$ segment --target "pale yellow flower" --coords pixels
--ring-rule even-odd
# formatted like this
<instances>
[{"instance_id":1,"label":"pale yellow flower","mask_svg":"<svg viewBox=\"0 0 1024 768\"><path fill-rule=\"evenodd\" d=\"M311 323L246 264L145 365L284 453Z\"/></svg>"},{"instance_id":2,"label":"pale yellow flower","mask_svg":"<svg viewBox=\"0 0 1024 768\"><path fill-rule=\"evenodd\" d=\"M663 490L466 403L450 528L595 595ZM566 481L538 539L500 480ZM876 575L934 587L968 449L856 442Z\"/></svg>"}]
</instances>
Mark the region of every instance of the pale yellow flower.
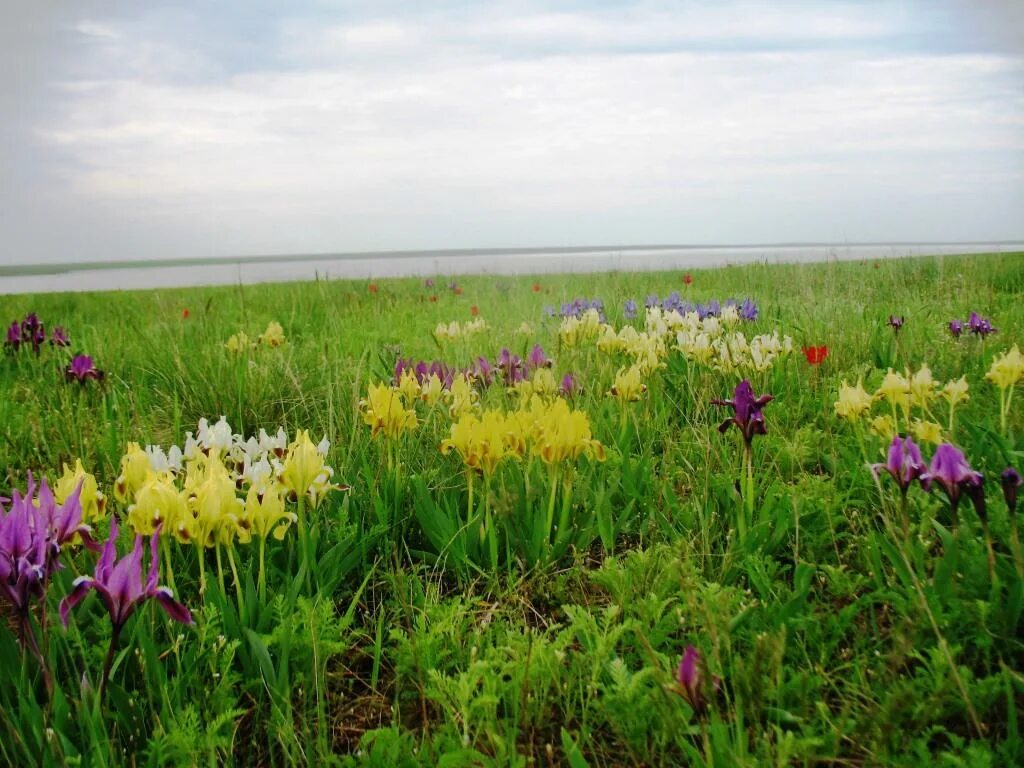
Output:
<instances>
[{"instance_id":1,"label":"pale yellow flower","mask_svg":"<svg viewBox=\"0 0 1024 768\"><path fill-rule=\"evenodd\" d=\"M634 365L627 368L623 367L618 369L613 385L608 394L616 399L622 404L638 401L647 392L647 387L642 380L641 371L638 366Z\"/></svg>"},{"instance_id":2,"label":"pale yellow flower","mask_svg":"<svg viewBox=\"0 0 1024 768\"><path fill-rule=\"evenodd\" d=\"M934 422L915 419L912 425L912 432L915 438L920 442L926 442L938 445L943 442L942 426Z\"/></svg>"},{"instance_id":3,"label":"pale yellow flower","mask_svg":"<svg viewBox=\"0 0 1024 768\"><path fill-rule=\"evenodd\" d=\"M381 434L391 439L395 439L405 432L415 429L418 423L415 411L404 407L401 396L397 390L385 384L370 384L367 396L361 403L364 423L371 427L371 435L375 437Z\"/></svg>"},{"instance_id":4,"label":"pale yellow flower","mask_svg":"<svg viewBox=\"0 0 1024 768\"><path fill-rule=\"evenodd\" d=\"M850 387L844 378L839 389L839 398L834 405L836 415L841 418L851 420L861 417L869 412L872 404L872 397L863 387L862 379L858 378L857 385Z\"/></svg>"},{"instance_id":5,"label":"pale yellow flower","mask_svg":"<svg viewBox=\"0 0 1024 768\"><path fill-rule=\"evenodd\" d=\"M258 338L258 342L266 346L274 347L282 346L286 341L283 327L277 321L271 321L268 325L265 331Z\"/></svg>"},{"instance_id":6,"label":"pale yellow flower","mask_svg":"<svg viewBox=\"0 0 1024 768\"><path fill-rule=\"evenodd\" d=\"M992 382L1001 389L1005 390L1016 385L1024 376L1024 357L1015 343L1011 349L994 360L985 378Z\"/></svg>"}]
</instances>

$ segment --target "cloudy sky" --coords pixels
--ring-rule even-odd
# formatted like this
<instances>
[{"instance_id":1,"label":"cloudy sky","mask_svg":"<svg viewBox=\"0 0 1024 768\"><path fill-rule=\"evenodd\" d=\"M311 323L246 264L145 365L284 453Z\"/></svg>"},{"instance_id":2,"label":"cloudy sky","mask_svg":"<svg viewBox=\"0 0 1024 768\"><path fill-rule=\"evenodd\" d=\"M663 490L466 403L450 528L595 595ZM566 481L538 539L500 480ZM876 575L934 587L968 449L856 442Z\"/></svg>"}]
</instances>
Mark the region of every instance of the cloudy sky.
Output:
<instances>
[{"instance_id":1,"label":"cloudy sky","mask_svg":"<svg viewBox=\"0 0 1024 768\"><path fill-rule=\"evenodd\" d=\"M1018 2L703 3L353 2L124 3L83 1L74 3L3 3L0 19L0 263L394 249L606 244L1018 239L1024 235L1024 5Z\"/></svg>"}]
</instances>

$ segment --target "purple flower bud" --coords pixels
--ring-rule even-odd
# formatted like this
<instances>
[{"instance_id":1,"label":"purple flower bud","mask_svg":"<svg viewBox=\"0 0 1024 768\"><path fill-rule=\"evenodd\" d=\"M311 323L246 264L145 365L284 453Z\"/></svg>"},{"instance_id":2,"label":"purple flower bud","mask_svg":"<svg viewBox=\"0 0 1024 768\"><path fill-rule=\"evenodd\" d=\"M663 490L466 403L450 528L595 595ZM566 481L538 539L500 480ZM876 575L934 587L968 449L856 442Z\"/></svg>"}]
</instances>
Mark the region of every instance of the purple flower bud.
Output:
<instances>
[{"instance_id":1,"label":"purple flower bud","mask_svg":"<svg viewBox=\"0 0 1024 768\"><path fill-rule=\"evenodd\" d=\"M1012 466L1008 466L1000 475L1004 498L1011 516L1015 515L1016 510L1018 490L1022 484L1022 477Z\"/></svg>"},{"instance_id":2,"label":"purple flower bud","mask_svg":"<svg viewBox=\"0 0 1024 768\"><path fill-rule=\"evenodd\" d=\"M899 332L905 323L905 316L898 316L891 314L888 319L887 324L892 327L895 334Z\"/></svg>"},{"instance_id":3,"label":"purple flower bud","mask_svg":"<svg viewBox=\"0 0 1024 768\"><path fill-rule=\"evenodd\" d=\"M8 328L6 336L5 346L7 346L16 351L20 347L22 342L21 327L18 321L14 321Z\"/></svg>"},{"instance_id":4,"label":"purple flower bud","mask_svg":"<svg viewBox=\"0 0 1024 768\"><path fill-rule=\"evenodd\" d=\"M984 337L998 330L992 326L990 321L986 318L981 317L977 312L972 312L968 322L968 327L971 333Z\"/></svg>"},{"instance_id":5,"label":"purple flower bud","mask_svg":"<svg viewBox=\"0 0 1024 768\"><path fill-rule=\"evenodd\" d=\"M527 365L531 370L544 367L551 367L553 363L551 359L547 357L540 344L535 344L527 358Z\"/></svg>"},{"instance_id":6,"label":"purple flower bud","mask_svg":"<svg viewBox=\"0 0 1024 768\"><path fill-rule=\"evenodd\" d=\"M948 322L948 329L953 338L959 338L963 332L964 326L963 321L955 319Z\"/></svg>"}]
</instances>

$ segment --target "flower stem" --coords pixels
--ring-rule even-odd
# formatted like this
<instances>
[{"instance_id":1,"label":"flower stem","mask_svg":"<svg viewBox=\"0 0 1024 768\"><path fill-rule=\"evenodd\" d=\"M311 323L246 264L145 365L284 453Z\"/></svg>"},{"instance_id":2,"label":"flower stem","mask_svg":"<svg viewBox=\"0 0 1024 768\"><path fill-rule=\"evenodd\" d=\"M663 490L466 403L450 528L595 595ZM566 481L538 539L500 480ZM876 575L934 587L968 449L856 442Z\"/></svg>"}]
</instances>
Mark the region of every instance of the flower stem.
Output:
<instances>
[{"instance_id":1,"label":"flower stem","mask_svg":"<svg viewBox=\"0 0 1024 768\"><path fill-rule=\"evenodd\" d=\"M265 600L265 560L266 536L260 536L259 541L259 565L257 585L260 605L264 604Z\"/></svg>"},{"instance_id":2,"label":"flower stem","mask_svg":"<svg viewBox=\"0 0 1024 768\"><path fill-rule=\"evenodd\" d=\"M112 632L110 643L106 657L98 689L97 702L101 703L103 699L107 684L109 679L119 640L121 628L116 625Z\"/></svg>"}]
</instances>

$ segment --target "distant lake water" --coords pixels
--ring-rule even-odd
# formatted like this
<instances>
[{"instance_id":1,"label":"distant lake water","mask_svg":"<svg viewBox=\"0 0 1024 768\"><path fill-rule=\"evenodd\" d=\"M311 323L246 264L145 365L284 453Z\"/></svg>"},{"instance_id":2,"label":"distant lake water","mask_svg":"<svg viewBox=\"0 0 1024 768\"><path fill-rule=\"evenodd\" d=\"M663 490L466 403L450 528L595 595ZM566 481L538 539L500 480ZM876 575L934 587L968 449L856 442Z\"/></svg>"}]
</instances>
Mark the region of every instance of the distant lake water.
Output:
<instances>
[{"instance_id":1,"label":"distant lake water","mask_svg":"<svg viewBox=\"0 0 1024 768\"><path fill-rule=\"evenodd\" d=\"M801 263L841 260L881 259L915 256L1024 251L1024 243L912 244L678 247L566 249L535 249L435 251L268 257L148 265L136 262L124 267L83 268L69 267L52 274L0 275L0 294L141 289L333 279L361 279L410 276L440 276L478 274L580 273L606 271L641 271L706 268L749 263Z\"/></svg>"}]
</instances>

